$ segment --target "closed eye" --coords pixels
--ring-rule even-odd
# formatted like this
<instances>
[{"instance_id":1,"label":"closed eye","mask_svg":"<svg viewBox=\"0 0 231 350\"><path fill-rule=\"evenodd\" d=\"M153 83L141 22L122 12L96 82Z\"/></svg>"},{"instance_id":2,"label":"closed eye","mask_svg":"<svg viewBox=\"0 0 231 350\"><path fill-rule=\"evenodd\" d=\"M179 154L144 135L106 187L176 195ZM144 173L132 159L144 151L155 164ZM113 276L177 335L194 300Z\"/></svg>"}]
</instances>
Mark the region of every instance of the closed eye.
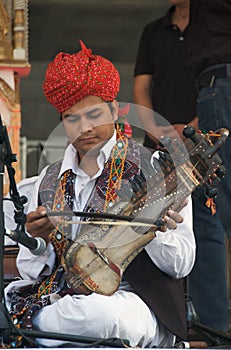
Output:
<instances>
[{"instance_id":1,"label":"closed eye","mask_svg":"<svg viewBox=\"0 0 231 350\"><path fill-rule=\"evenodd\" d=\"M66 114L68 115L64 115L64 120L70 122L70 123L74 123L78 121L80 118L81 117L77 114Z\"/></svg>"},{"instance_id":2,"label":"closed eye","mask_svg":"<svg viewBox=\"0 0 231 350\"><path fill-rule=\"evenodd\" d=\"M103 112L104 111L100 108L96 108L91 110L90 110L85 113L84 114L86 118L91 119L96 119L102 116ZM70 123L74 123L78 121L81 117L80 114L76 113L78 114L67 114L63 116L64 120L70 122Z\"/></svg>"},{"instance_id":3,"label":"closed eye","mask_svg":"<svg viewBox=\"0 0 231 350\"><path fill-rule=\"evenodd\" d=\"M90 118L94 119L98 118L103 115L103 110L100 108L95 108L91 110L90 109L87 113L86 111L86 117L92 119Z\"/></svg>"}]
</instances>

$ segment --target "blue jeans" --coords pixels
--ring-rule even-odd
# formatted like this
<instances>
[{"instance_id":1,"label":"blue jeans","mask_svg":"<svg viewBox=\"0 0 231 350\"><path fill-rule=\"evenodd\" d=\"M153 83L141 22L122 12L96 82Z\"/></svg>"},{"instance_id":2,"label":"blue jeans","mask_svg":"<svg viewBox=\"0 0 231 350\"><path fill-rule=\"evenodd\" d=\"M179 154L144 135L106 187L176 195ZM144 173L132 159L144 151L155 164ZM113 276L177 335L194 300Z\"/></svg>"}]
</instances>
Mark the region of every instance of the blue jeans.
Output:
<instances>
[{"instance_id":1,"label":"blue jeans","mask_svg":"<svg viewBox=\"0 0 231 350\"><path fill-rule=\"evenodd\" d=\"M194 269L190 275L189 284L194 306L198 312L200 318L200 322L217 329L224 330L228 330L228 292L226 270L226 259L225 232L230 239L231 235L231 138L229 137L219 152L226 170L226 176L222 179L221 184L218 188L217 213L212 217L208 210L203 204L203 200L200 193L197 200L193 200L196 205L196 209L194 209L194 228L197 245L197 257ZM203 131L216 130L223 127L231 130L231 79L216 79L212 87L205 87L200 89L198 97L198 108L199 128Z\"/></svg>"},{"instance_id":2,"label":"blue jeans","mask_svg":"<svg viewBox=\"0 0 231 350\"><path fill-rule=\"evenodd\" d=\"M224 331L228 330L228 296L227 285L226 266L226 258L225 235L223 227L218 214L212 215L210 209L206 207L205 203L206 199L204 195L203 190L200 188L193 192L193 220L194 230L197 247L196 261L193 269L189 276L189 292L192 298L192 301L201 323L213 328Z\"/></svg>"},{"instance_id":3,"label":"blue jeans","mask_svg":"<svg viewBox=\"0 0 231 350\"><path fill-rule=\"evenodd\" d=\"M198 100L198 106L199 128L206 131L220 129L218 128L225 127L231 131L231 78L229 79L217 79L212 87L206 87L200 90ZM218 203L220 216L227 234L231 239L231 135L222 147L218 152L223 160L223 163L226 169L226 175L222 180L221 185L219 188Z\"/></svg>"}]
</instances>

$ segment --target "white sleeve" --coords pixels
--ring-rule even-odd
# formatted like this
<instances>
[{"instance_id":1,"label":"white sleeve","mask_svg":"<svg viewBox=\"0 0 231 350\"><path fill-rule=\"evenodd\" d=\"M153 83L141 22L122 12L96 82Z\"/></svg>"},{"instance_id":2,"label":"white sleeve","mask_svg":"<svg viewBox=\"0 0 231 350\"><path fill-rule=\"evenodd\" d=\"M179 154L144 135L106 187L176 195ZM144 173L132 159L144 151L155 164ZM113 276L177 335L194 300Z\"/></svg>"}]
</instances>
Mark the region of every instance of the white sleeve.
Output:
<instances>
[{"instance_id":1,"label":"white sleeve","mask_svg":"<svg viewBox=\"0 0 231 350\"><path fill-rule=\"evenodd\" d=\"M180 213L184 219L183 223L178 224L176 230L168 230L165 232L156 231L156 236L145 248L148 254L157 267L161 269L162 271L175 278L179 278L184 277L189 274L194 264L195 260L195 255L196 247L194 235L193 231L192 216L192 202L190 197L187 205L182 209Z\"/></svg>"},{"instance_id":2,"label":"white sleeve","mask_svg":"<svg viewBox=\"0 0 231 350\"><path fill-rule=\"evenodd\" d=\"M38 199L37 195L38 191L38 178L39 177L36 176L26 179L23 180L18 183L17 188L18 191L20 196L24 196L27 198L27 202L24 205L24 211L26 215L29 211L35 210L35 209L38 205L37 206ZM9 194L4 198L3 205L4 211L5 225L8 229L12 230L16 228L15 215L15 207L11 199Z\"/></svg>"},{"instance_id":3,"label":"white sleeve","mask_svg":"<svg viewBox=\"0 0 231 350\"><path fill-rule=\"evenodd\" d=\"M17 267L19 272L23 279L30 279L35 280L39 279L44 276L50 274L55 261L55 256L54 249L51 243L49 243L44 254L39 256L33 255L29 249L19 244L20 250L17 257ZM38 190L41 178L40 176L36 176L21 181L17 186L20 196L26 196L28 200L24 207L24 213L26 214L36 209L38 205ZM13 202L8 200L4 200L4 214L5 228L10 230L14 230L17 225L14 218L15 208ZM8 237L5 241L5 245L16 244ZM9 199L9 195L5 197Z\"/></svg>"}]
</instances>

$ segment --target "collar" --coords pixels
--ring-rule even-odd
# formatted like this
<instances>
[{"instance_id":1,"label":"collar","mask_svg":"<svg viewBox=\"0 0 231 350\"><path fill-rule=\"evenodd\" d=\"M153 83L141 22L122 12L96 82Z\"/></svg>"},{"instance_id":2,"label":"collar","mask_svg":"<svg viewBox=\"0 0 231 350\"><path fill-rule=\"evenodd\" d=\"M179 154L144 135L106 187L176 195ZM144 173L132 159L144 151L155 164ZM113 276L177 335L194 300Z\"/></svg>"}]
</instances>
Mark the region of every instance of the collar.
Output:
<instances>
[{"instance_id":1,"label":"collar","mask_svg":"<svg viewBox=\"0 0 231 350\"><path fill-rule=\"evenodd\" d=\"M79 170L78 163L78 159L77 152L75 148L71 143L67 148L64 154L62 165L58 176L59 179L63 173L70 169L72 170L74 174L78 174ZM116 130L115 130L113 135L104 145L101 149L100 152L99 156L97 158L97 162L100 168L107 162L110 156L112 149L116 143Z\"/></svg>"}]
</instances>

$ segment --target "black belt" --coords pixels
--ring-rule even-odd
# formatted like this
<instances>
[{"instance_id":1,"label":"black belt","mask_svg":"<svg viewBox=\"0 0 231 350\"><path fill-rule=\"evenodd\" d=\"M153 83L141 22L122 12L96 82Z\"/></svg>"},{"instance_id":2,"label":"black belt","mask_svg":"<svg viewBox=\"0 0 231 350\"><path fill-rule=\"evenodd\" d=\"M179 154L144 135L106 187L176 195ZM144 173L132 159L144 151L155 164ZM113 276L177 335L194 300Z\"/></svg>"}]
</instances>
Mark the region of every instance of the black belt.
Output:
<instances>
[{"instance_id":1,"label":"black belt","mask_svg":"<svg viewBox=\"0 0 231 350\"><path fill-rule=\"evenodd\" d=\"M197 82L198 89L202 88L203 87L212 87L215 80L216 79L227 78L231 78L231 63L226 63L228 64L222 64L214 65L204 70L199 76Z\"/></svg>"}]
</instances>

